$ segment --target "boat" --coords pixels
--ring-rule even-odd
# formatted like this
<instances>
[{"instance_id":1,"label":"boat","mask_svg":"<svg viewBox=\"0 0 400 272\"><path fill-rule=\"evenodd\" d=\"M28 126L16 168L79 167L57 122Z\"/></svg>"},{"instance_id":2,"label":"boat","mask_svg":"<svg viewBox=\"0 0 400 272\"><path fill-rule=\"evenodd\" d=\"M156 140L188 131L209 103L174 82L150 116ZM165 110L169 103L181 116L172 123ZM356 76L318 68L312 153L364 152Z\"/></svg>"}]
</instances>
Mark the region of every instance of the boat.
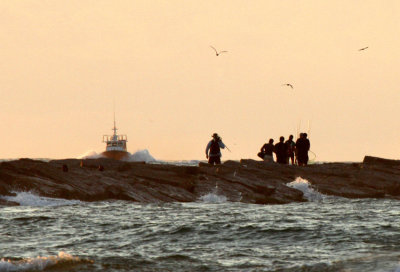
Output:
<instances>
[{"instance_id":1,"label":"boat","mask_svg":"<svg viewBox=\"0 0 400 272\"><path fill-rule=\"evenodd\" d=\"M129 156L129 152L127 152L127 137L128 136L124 135L117 134L117 131L115 119L115 113L114 116L114 126L112 130L114 131L113 135L103 135L103 142L106 143L106 151L102 152L101 154L106 157L109 158L117 160L121 160L128 157Z\"/></svg>"}]
</instances>

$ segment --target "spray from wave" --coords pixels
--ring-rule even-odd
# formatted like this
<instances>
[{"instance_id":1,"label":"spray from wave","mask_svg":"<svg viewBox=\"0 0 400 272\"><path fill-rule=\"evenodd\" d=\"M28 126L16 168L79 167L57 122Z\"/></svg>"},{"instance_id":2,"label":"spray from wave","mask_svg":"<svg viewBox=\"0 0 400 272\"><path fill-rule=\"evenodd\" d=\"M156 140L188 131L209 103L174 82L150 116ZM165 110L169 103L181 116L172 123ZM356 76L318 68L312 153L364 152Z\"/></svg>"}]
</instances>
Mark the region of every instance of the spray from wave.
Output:
<instances>
[{"instance_id":1,"label":"spray from wave","mask_svg":"<svg viewBox=\"0 0 400 272\"><path fill-rule=\"evenodd\" d=\"M43 257L39 256L35 258L25 258L21 260L16 260L4 259L4 258L0 260L0 271L40 271L44 270L48 268L54 268L59 265L64 266L70 264L72 265L80 263L93 263L93 261L81 259L73 256L64 252L59 252L57 256L53 256Z\"/></svg>"},{"instance_id":2,"label":"spray from wave","mask_svg":"<svg viewBox=\"0 0 400 272\"><path fill-rule=\"evenodd\" d=\"M87 152L77 157L77 159L93 159L104 158L104 156L100 153L94 152L96 151L90 150L92 151L87 151Z\"/></svg>"},{"instance_id":3,"label":"spray from wave","mask_svg":"<svg viewBox=\"0 0 400 272\"><path fill-rule=\"evenodd\" d=\"M199 200L206 203L223 203L227 202L227 197L223 195L219 195L218 188L218 184L216 184L216 185L212 192L209 193L205 195L201 196Z\"/></svg>"},{"instance_id":4,"label":"spray from wave","mask_svg":"<svg viewBox=\"0 0 400 272\"><path fill-rule=\"evenodd\" d=\"M297 177L294 181L287 184L287 186L298 190L302 191L305 198L309 201L321 201L324 199L324 195L315 190L311 187L311 185L307 180L300 177Z\"/></svg>"},{"instance_id":5,"label":"spray from wave","mask_svg":"<svg viewBox=\"0 0 400 272\"><path fill-rule=\"evenodd\" d=\"M150 153L147 149L143 149L145 150L139 150L129 156L129 157L123 160L129 161L136 162L134 161L155 162L156 160Z\"/></svg>"},{"instance_id":6,"label":"spray from wave","mask_svg":"<svg viewBox=\"0 0 400 272\"><path fill-rule=\"evenodd\" d=\"M16 194L16 196L0 196L0 198L4 199L8 201L15 202L20 204L20 206L34 206L38 207L51 206L60 206L73 205L83 203L80 201L76 200L72 200L58 199L46 197L39 196L32 192L12 192Z\"/></svg>"},{"instance_id":7,"label":"spray from wave","mask_svg":"<svg viewBox=\"0 0 400 272\"><path fill-rule=\"evenodd\" d=\"M142 149L144 150L139 150L132 154L128 152L129 154L128 158L123 159L124 161L135 162L155 162L157 161L150 153L147 149ZM98 153L92 150L85 153L77 157L79 159L91 159L106 158L100 153Z\"/></svg>"}]
</instances>

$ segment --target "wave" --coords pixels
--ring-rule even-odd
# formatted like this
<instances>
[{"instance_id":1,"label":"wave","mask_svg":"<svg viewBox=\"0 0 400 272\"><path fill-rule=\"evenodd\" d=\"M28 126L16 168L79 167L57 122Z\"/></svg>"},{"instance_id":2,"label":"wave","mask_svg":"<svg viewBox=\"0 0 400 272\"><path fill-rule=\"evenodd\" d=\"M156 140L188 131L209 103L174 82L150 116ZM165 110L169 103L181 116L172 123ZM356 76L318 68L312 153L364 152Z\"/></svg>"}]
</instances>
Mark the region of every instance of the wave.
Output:
<instances>
[{"instance_id":1,"label":"wave","mask_svg":"<svg viewBox=\"0 0 400 272\"><path fill-rule=\"evenodd\" d=\"M73 200L59 199L40 196L37 195L33 192L13 192L16 196L0 196L0 198L8 201L15 202L20 204L20 206L36 206L40 207L47 206L58 206L73 205L82 203L81 201L77 200Z\"/></svg>"},{"instance_id":2,"label":"wave","mask_svg":"<svg viewBox=\"0 0 400 272\"><path fill-rule=\"evenodd\" d=\"M21 260L1 259L0 262L0 271L6 271L4 272L13 271L32 271L43 270L51 267L52 268L59 266L65 267L67 265L73 265L81 263L93 263L93 261L78 258L64 252L59 252L57 256L53 256L43 257L39 256L35 258L25 258Z\"/></svg>"},{"instance_id":3,"label":"wave","mask_svg":"<svg viewBox=\"0 0 400 272\"><path fill-rule=\"evenodd\" d=\"M129 154L128 158L123 159L124 161L133 162L142 162L158 164L162 164L182 166L198 166L201 161L202 160L182 160L178 161L160 160L154 158L147 149L142 149L144 150L139 150L132 154L128 152ZM91 150L77 157L77 159L93 159L106 158L101 153L97 153L96 151Z\"/></svg>"},{"instance_id":4,"label":"wave","mask_svg":"<svg viewBox=\"0 0 400 272\"><path fill-rule=\"evenodd\" d=\"M77 159L93 159L104 158L104 157L101 153L97 153L96 151L91 150L79 156L77 156Z\"/></svg>"},{"instance_id":5,"label":"wave","mask_svg":"<svg viewBox=\"0 0 400 272\"><path fill-rule=\"evenodd\" d=\"M138 161L151 162L155 162L156 160L150 153L147 149L143 149L145 150L139 150L134 153L129 155L129 157L123 160L130 161L134 161L132 162Z\"/></svg>"},{"instance_id":6,"label":"wave","mask_svg":"<svg viewBox=\"0 0 400 272\"><path fill-rule=\"evenodd\" d=\"M212 192L209 193L200 197L199 200L206 203L226 203L227 201L227 197L223 195L218 194L218 185L216 185Z\"/></svg>"},{"instance_id":7,"label":"wave","mask_svg":"<svg viewBox=\"0 0 400 272\"><path fill-rule=\"evenodd\" d=\"M289 187L302 191L304 196L307 200L312 202L317 201L322 201L325 197L326 196L322 194L312 188L310 183L307 180L300 177L296 177L295 181L285 184Z\"/></svg>"},{"instance_id":8,"label":"wave","mask_svg":"<svg viewBox=\"0 0 400 272\"><path fill-rule=\"evenodd\" d=\"M147 149L142 149L144 150L139 150L132 154L128 152L129 153L128 157L124 159L124 161L137 162L155 162L157 161L150 153ZM103 153L98 153L95 151L91 150L77 157L77 159L95 159L104 158L106 157L101 154Z\"/></svg>"},{"instance_id":9,"label":"wave","mask_svg":"<svg viewBox=\"0 0 400 272\"><path fill-rule=\"evenodd\" d=\"M153 163L158 164L174 165L179 166L198 166L200 162L205 162L207 161L197 160L188 160L172 161L168 161L158 160Z\"/></svg>"}]
</instances>

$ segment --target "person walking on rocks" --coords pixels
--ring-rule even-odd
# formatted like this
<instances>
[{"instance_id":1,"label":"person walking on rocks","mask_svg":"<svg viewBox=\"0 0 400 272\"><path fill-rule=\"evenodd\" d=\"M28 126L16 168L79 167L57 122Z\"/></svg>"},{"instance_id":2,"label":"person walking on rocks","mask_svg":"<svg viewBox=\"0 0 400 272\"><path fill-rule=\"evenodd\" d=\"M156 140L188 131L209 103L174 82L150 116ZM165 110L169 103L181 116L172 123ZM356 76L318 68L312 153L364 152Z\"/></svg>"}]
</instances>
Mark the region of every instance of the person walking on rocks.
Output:
<instances>
[{"instance_id":1,"label":"person walking on rocks","mask_svg":"<svg viewBox=\"0 0 400 272\"><path fill-rule=\"evenodd\" d=\"M221 164L221 159L220 159L222 155L220 149L224 149L226 147L219 135L215 132L212 136L212 140L207 144L206 151L206 158L208 159L208 163L213 165L216 164Z\"/></svg>"},{"instance_id":2,"label":"person walking on rocks","mask_svg":"<svg viewBox=\"0 0 400 272\"><path fill-rule=\"evenodd\" d=\"M273 143L274 141L271 137L268 144L264 144L261 148L261 150L258 154L258 156L264 160L266 162L274 162L273 157L274 146Z\"/></svg>"}]
</instances>

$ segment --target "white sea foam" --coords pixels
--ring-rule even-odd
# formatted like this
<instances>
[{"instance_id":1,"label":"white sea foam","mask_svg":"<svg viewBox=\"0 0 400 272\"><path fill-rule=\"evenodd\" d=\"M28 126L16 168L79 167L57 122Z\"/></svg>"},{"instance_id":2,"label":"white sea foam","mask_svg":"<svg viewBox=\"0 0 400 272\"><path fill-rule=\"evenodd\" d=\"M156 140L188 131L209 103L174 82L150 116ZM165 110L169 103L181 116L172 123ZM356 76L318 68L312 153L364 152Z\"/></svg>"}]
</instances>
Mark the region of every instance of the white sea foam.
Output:
<instances>
[{"instance_id":1,"label":"white sea foam","mask_svg":"<svg viewBox=\"0 0 400 272\"><path fill-rule=\"evenodd\" d=\"M223 195L220 195L218 191L218 185L216 185L212 192L209 193L200 197L200 201L207 203L223 203L227 202L227 197Z\"/></svg>"},{"instance_id":2,"label":"white sea foam","mask_svg":"<svg viewBox=\"0 0 400 272\"><path fill-rule=\"evenodd\" d=\"M320 201L324 199L324 195L320 193L312 188L310 183L307 180L300 177L296 177L295 181L288 183L287 186L299 190L303 192L305 198L309 201Z\"/></svg>"},{"instance_id":3,"label":"white sea foam","mask_svg":"<svg viewBox=\"0 0 400 272\"><path fill-rule=\"evenodd\" d=\"M156 162L156 160L150 153L147 149L142 149L144 150L139 150L132 154L128 152L129 153L128 157L123 160L127 161L135 162L137 161L152 162ZM93 159L104 158L105 156L92 150L91 150L77 157L79 159Z\"/></svg>"},{"instance_id":4,"label":"white sea foam","mask_svg":"<svg viewBox=\"0 0 400 272\"><path fill-rule=\"evenodd\" d=\"M12 192L16 194L16 196L0 196L0 198L10 201L19 203L22 206L57 206L72 205L82 203L81 201L77 200L73 200L59 199L39 196L32 192Z\"/></svg>"},{"instance_id":5,"label":"white sea foam","mask_svg":"<svg viewBox=\"0 0 400 272\"><path fill-rule=\"evenodd\" d=\"M92 151L87 151L87 152L77 157L79 159L92 159L103 158L104 156L100 153L94 152L96 151L90 150Z\"/></svg>"},{"instance_id":6,"label":"white sea foam","mask_svg":"<svg viewBox=\"0 0 400 272\"><path fill-rule=\"evenodd\" d=\"M222 195L218 195L213 193L209 193L205 195L200 197L200 199L202 202L209 203L223 203L227 202L227 198L226 197Z\"/></svg>"},{"instance_id":7,"label":"white sea foam","mask_svg":"<svg viewBox=\"0 0 400 272\"><path fill-rule=\"evenodd\" d=\"M147 149L143 149L145 150L139 150L132 154L130 154L128 158L127 158L123 160L135 162L136 161L153 162L157 161L156 160L150 153Z\"/></svg>"},{"instance_id":8,"label":"white sea foam","mask_svg":"<svg viewBox=\"0 0 400 272\"><path fill-rule=\"evenodd\" d=\"M43 257L39 256L35 258L26 258L21 260L15 261L4 258L0 260L0 271L8 272L9 271L36 271L45 269L61 263L77 263L83 261L79 258L71 255L64 252L59 252L57 256L53 256ZM91 262L86 260L85 262Z\"/></svg>"},{"instance_id":9,"label":"white sea foam","mask_svg":"<svg viewBox=\"0 0 400 272\"><path fill-rule=\"evenodd\" d=\"M158 164L165 164L169 165L184 166L198 166L201 161L199 160L186 160L176 161L172 161L166 160L168 161L157 160L157 161L153 163ZM204 160L203 162L205 162Z\"/></svg>"}]
</instances>

